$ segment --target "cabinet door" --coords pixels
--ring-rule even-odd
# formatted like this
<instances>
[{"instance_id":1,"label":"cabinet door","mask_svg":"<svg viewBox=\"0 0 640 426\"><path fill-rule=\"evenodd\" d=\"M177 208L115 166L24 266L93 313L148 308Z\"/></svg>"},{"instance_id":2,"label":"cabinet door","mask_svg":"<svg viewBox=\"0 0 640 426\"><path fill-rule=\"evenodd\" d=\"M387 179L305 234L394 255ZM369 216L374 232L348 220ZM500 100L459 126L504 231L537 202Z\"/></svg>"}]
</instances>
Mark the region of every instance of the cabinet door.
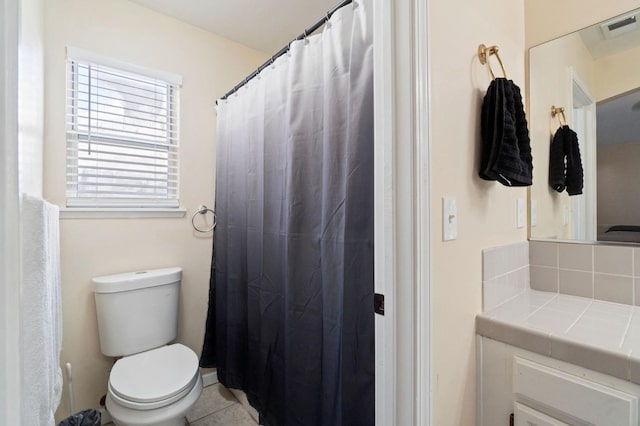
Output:
<instances>
[{"instance_id":1,"label":"cabinet door","mask_svg":"<svg viewBox=\"0 0 640 426\"><path fill-rule=\"evenodd\" d=\"M638 398L634 395L573 375L563 371L521 358L515 356L515 361L513 381L513 390L516 400L522 402L532 401L537 406L546 407L545 412L554 413L578 420L587 424L607 426L625 426L638 425Z\"/></svg>"},{"instance_id":2,"label":"cabinet door","mask_svg":"<svg viewBox=\"0 0 640 426\"><path fill-rule=\"evenodd\" d=\"M514 406L514 411L515 419L514 426L570 426L565 423L551 417L536 410L530 408L515 401Z\"/></svg>"}]
</instances>

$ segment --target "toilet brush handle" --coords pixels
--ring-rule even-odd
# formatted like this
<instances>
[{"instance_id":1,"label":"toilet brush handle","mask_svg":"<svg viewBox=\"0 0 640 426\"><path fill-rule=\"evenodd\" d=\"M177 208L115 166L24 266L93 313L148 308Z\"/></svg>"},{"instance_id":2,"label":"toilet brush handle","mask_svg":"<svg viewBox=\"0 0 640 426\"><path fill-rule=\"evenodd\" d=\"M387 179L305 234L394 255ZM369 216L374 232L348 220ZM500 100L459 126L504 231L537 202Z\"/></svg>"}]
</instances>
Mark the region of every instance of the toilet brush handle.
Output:
<instances>
[{"instance_id":1,"label":"toilet brush handle","mask_svg":"<svg viewBox=\"0 0 640 426\"><path fill-rule=\"evenodd\" d=\"M67 362L65 366L67 376L68 386L69 408L70 406L70 415L73 415L75 410L74 409L73 383L72 380L71 363Z\"/></svg>"}]
</instances>

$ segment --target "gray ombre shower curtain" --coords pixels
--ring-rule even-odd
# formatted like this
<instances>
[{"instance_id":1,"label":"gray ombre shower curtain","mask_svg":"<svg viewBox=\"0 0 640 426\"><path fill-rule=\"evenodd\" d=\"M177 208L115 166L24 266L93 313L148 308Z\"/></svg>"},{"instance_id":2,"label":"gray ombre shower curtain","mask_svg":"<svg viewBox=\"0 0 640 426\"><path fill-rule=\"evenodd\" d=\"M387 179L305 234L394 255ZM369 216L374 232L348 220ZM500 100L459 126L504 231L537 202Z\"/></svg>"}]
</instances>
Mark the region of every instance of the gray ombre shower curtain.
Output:
<instances>
[{"instance_id":1,"label":"gray ombre shower curtain","mask_svg":"<svg viewBox=\"0 0 640 426\"><path fill-rule=\"evenodd\" d=\"M373 162L372 1L360 0L337 11L321 34L293 43L289 51L218 107L218 132L216 202L217 226L215 230L209 314L201 365L217 367L218 378L225 386L244 390L264 426L374 425L373 219Z\"/></svg>"}]
</instances>

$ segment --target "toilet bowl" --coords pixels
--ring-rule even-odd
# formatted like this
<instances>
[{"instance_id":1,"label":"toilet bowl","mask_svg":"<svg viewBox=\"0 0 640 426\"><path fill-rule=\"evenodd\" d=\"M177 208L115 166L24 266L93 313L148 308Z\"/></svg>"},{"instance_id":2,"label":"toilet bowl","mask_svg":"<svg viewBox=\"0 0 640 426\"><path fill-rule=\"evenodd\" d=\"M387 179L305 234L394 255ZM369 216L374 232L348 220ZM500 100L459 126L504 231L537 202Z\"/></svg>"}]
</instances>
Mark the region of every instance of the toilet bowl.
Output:
<instances>
[{"instance_id":1,"label":"toilet bowl","mask_svg":"<svg viewBox=\"0 0 640 426\"><path fill-rule=\"evenodd\" d=\"M107 387L106 407L116 426L184 426L184 414L197 402L202 390L202 379L199 372L198 357L190 348L178 343L169 344L177 338L179 293L183 269L177 267L154 270L133 272L96 278L92 279L96 305L101 352L106 356L119 357L111 371Z\"/></svg>"},{"instance_id":2,"label":"toilet bowl","mask_svg":"<svg viewBox=\"0 0 640 426\"><path fill-rule=\"evenodd\" d=\"M199 397L202 389L202 379L199 372L197 356L192 350L180 344L173 344L120 359L114 365L109 378L106 406L116 425L131 426L184 426L184 414L193 406Z\"/></svg>"}]
</instances>

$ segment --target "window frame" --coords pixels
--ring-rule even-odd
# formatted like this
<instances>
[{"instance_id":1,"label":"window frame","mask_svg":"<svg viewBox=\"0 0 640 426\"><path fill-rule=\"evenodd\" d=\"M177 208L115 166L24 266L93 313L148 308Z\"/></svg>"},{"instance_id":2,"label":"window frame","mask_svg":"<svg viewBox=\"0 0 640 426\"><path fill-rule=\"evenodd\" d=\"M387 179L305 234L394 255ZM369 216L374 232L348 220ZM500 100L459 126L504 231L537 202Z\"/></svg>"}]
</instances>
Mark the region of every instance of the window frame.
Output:
<instances>
[{"instance_id":1,"label":"window frame","mask_svg":"<svg viewBox=\"0 0 640 426\"><path fill-rule=\"evenodd\" d=\"M176 74L140 66L113 59L82 49L67 47L66 75L67 81L65 96L65 150L65 208L61 208L61 217L66 218L101 217L183 217L187 211L179 205L179 176L180 172L179 139L179 93L182 83L182 77ZM96 65L110 68L117 72L159 81L167 85L167 108L171 111L166 114L167 136L167 153L168 167L172 167L169 162L175 160L175 189L169 189L175 197L162 198L130 197L73 197L72 185L78 185L78 159L79 147L70 144L80 142L84 135L85 142L90 135L76 134L79 114L77 112L78 96L77 91L79 67ZM134 138L129 140L125 137L107 136L98 136L95 140L104 144L114 144L135 149L136 145L148 149L144 142L137 143ZM167 173L167 186L172 183L171 171ZM76 168L75 180L70 170ZM90 100L90 105L95 101Z\"/></svg>"}]
</instances>

